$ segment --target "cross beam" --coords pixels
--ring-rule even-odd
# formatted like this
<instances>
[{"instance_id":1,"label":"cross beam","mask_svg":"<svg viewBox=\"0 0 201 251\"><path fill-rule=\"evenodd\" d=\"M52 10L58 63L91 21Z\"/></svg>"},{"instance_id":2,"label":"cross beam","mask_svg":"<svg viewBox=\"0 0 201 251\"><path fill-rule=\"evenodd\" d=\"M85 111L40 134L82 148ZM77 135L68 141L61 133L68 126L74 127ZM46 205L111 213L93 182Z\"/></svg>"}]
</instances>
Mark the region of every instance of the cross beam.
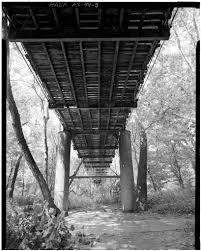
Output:
<instances>
[{"instance_id":1,"label":"cross beam","mask_svg":"<svg viewBox=\"0 0 201 251\"><path fill-rule=\"evenodd\" d=\"M120 176L119 175L113 176L107 175L109 176L95 175L97 176L92 175L90 176L70 176L70 179L76 179L91 178L120 178Z\"/></svg>"},{"instance_id":2,"label":"cross beam","mask_svg":"<svg viewBox=\"0 0 201 251\"><path fill-rule=\"evenodd\" d=\"M150 40L148 41L163 40L168 40L170 35L169 29L163 29L162 31L154 30L144 29L140 31L136 30L135 29L121 32L117 30L114 30L106 33L99 31L101 30L91 32L90 30L80 30L77 32L73 31L69 33L55 30L47 31L43 31L37 30L33 31L24 31L16 32L11 29L8 35L8 39L12 42L70 42L93 41L91 42L100 41L143 41Z\"/></svg>"},{"instance_id":3,"label":"cross beam","mask_svg":"<svg viewBox=\"0 0 201 251\"><path fill-rule=\"evenodd\" d=\"M108 164L108 166L99 165L97 166L92 166L94 167L86 165L85 164L85 168L88 169L92 170L93 171L97 169L106 169L108 171L110 169Z\"/></svg>"},{"instance_id":4,"label":"cross beam","mask_svg":"<svg viewBox=\"0 0 201 251\"><path fill-rule=\"evenodd\" d=\"M97 168L101 168L107 170L108 172L109 168L109 163L108 166L104 166L100 165L102 166L98 165L94 165L96 166L92 165L94 166L88 165L85 164L85 168L89 171L93 171L94 172Z\"/></svg>"},{"instance_id":5,"label":"cross beam","mask_svg":"<svg viewBox=\"0 0 201 251\"><path fill-rule=\"evenodd\" d=\"M88 161L83 161L84 164L91 164L92 166L96 164L108 164L113 162L111 161L90 161L86 160Z\"/></svg>"},{"instance_id":6,"label":"cross beam","mask_svg":"<svg viewBox=\"0 0 201 251\"><path fill-rule=\"evenodd\" d=\"M109 171L109 169L105 167L96 167L92 169L89 170L92 171L94 172L95 171Z\"/></svg>"},{"instance_id":7,"label":"cross beam","mask_svg":"<svg viewBox=\"0 0 201 251\"><path fill-rule=\"evenodd\" d=\"M71 129L73 130L68 130L73 134L80 134L84 135L99 134L106 134L104 133L108 134L106 133L111 134L118 134L120 131L120 129L112 129L106 130L102 129L98 130L100 129L88 129L84 130L78 129Z\"/></svg>"},{"instance_id":8,"label":"cross beam","mask_svg":"<svg viewBox=\"0 0 201 251\"><path fill-rule=\"evenodd\" d=\"M115 156L113 155L104 155L100 156L99 154L99 156L91 155L82 155L84 156L79 155L80 158L87 158L94 159L96 158L101 159L108 158L112 158Z\"/></svg>"},{"instance_id":9,"label":"cross beam","mask_svg":"<svg viewBox=\"0 0 201 251\"><path fill-rule=\"evenodd\" d=\"M92 148L92 147L87 148L89 147L74 147L74 150L83 150L86 151L84 150L89 151L104 150L113 150L118 149L118 146L114 147L116 146L101 146L103 147L98 146L97 148L95 147Z\"/></svg>"},{"instance_id":10,"label":"cross beam","mask_svg":"<svg viewBox=\"0 0 201 251\"><path fill-rule=\"evenodd\" d=\"M96 109L126 109L137 108L137 100L133 102L131 102L128 104L124 104L123 102L115 105L116 104L110 103L105 102L104 106L99 107L95 105L87 107L85 107L69 106L68 104L60 103L50 102L49 105L49 109L79 109L83 110Z\"/></svg>"}]
</instances>

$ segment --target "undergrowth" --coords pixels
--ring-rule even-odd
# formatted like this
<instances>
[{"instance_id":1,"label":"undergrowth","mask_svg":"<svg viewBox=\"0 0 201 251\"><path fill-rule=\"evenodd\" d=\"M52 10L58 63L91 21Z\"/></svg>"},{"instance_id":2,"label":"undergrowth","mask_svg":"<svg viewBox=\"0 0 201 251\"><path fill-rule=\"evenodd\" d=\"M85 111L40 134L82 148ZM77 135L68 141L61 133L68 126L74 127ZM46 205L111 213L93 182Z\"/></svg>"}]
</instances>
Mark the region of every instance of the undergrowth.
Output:
<instances>
[{"instance_id":1,"label":"undergrowth","mask_svg":"<svg viewBox=\"0 0 201 251\"><path fill-rule=\"evenodd\" d=\"M56 214L56 210L52 208L48 208L48 205L45 201L42 205L40 204L33 204L33 212L24 212L23 208L20 207L8 201L7 202L7 207L6 230L6 249L39 249L37 250L46 249L60 250L78 249L79 245L86 245L90 244L90 240L86 236L79 232L74 232L74 225L68 226L68 225L65 219L65 211L61 212L57 217Z\"/></svg>"},{"instance_id":2,"label":"undergrowth","mask_svg":"<svg viewBox=\"0 0 201 251\"><path fill-rule=\"evenodd\" d=\"M167 214L181 214L179 215L186 214L194 214L195 210L195 191L191 189L176 189L178 190L170 191L169 190L156 193L148 194L148 210L154 213Z\"/></svg>"},{"instance_id":3,"label":"undergrowth","mask_svg":"<svg viewBox=\"0 0 201 251\"><path fill-rule=\"evenodd\" d=\"M28 205L32 206L35 203L42 203L43 201L42 196L37 195L33 194L29 194L31 195L22 196L18 195L19 196L15 196L14 200L13 198L14 203L18 205L19 206L30 206Z\"/></svg>"},{"instance_id":4,"label":"undergrowth","mask_svg":"<svg viewBox=\"0 0 201 251\"><path fill-rule=\"evenodd\" d=\"M91 196L84 195L80 196L76 194L72 193L71 193L69 197L70 205L70 210L78 209L91 208L95 208L100 206L101 205L111 205L115 204L119 202L119 198L117 195L116 197L112 196L108 193L102 194L95 193Z\"/></svg>"}]
</instances>

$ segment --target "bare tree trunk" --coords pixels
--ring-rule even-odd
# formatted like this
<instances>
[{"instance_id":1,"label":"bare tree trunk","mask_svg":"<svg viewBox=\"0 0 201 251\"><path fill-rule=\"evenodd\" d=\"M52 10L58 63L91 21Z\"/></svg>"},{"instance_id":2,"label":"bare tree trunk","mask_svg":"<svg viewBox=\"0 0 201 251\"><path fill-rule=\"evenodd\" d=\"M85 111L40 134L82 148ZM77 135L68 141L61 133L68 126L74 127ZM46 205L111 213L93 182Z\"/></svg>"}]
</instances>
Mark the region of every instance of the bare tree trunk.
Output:
<instances>
[{"instance_id":1,"label":"bare tree trunk","mask_svg":"<svg viewBox=\"0 0 201 251\"><path fill-rule=\"evenodd\" d=\"M8 103L14 130L23 154L33 174L39 185L44 198L49 204L49 206L56 209L57 213L60 213L60 211L56 206L51 196L51 194L43 176L40 171L31 153L26 141L22 130L20 116L13 96L10 82L9 69L9 63L7 66L7 99ZM9 62L9 45L7 40L7 58L8 56L7 62Z\"/></svg>"},{"instance_id":2,"label":"bare tree trunk","mask_svg":"<svg viewBox=\"0 0 201 251\"><path fill-rule=\"evenodd\" d=\"M54 166L55 168L55 163L56 155L54 151L52 153L51 161L51 165L52 165L50 170L49 179L49 188L52 195L53 197L54 195L54 191L55 175L55 170Z\"/></svg>"},{"instance_id":3,"label":"bare tree trunk","mask_svg":"<svg viewBox=\"0 0 201 251\"><path fill-rule=\"evenodd\" d=\"M14 168L13 164L10 170L10 173L9 174L7 183L6 188L7 190L9 188L11 181L14 169Z\"/></svg>"},{"instance_id":4,"label":"bare tree trunk","mask_svg":"<svg viewBox=\"0 0 201 251\"><path fill-rule=\"evenodd\" d=\"M196 33L197 39L197 41L196 42L200 40L200 37L198 28L195 18L196 14L195 11L197 10L194 9L193 21Z\"/></svg>"},{"instance_id":5,"label":"bare tree trunk","mask_svg":"<svg viewBox=\"0 0 201 251\"><path fill-rule=\"evenodd\" d=\"M147 171L149 175L151 181L155 192L159 191L158 190L158 188L151 173L149 169L147 169Z\"/></svg>"},{"instance_id":6,"label":"bare tree trunk","mask_svg":"<svg viewBox=\"0 0 201 251\"><path fill-rule=\"evenodd\" d=\"M41 106L41 110L43 114L43 120L44 128L43 126L44 134L44 139L45 155L45 176L48 187L49 185L49 154L48 150L47 135L47 125L49 118L48 106L47 106L42 98L39 94L33 83L32 86L32 87L34 91L38 97L40 101Z\"/></svg>"},{"instance_id":7,"label":"bare tree trunk","mask_svg":"<svg viewBox=\"0 0 201 251\"><path fill-rule=\"evenodd\" d=\"M23 169L22 172L23 170L22 177L22 193L21 194L23 198L24 195L24 190L25 184L24 175L25 169L24 171L24 167L23 165Z\"/></svg>"},{"instance_id":8,"label":"bare tree trunk","mask_svg":"<svg viewBox=\"0 0 201 251\"><path fill-rule=\"evenodd\" d=\"M13 177L12 177L10 182L10 186L8 184L9 189L10 188L9 193L8 195L11 200L13 197L14 190L15 184L15 183L19 169L21 159L23 155L22 153L18 158L15 166L12 173L13 173Z\"/></svg>"},{"instance_id":9,"label":"bare tree trunk","mask_svg":"<svg viewBox=\"0 0 201 251\"><path fill-rule=\"evenodd\" d=\"M173 29L175 33L178 47L185 61L189 67L193 75L194 75L194 72L192 67L190 63L185 56L182 50L180 41L179 36L175 28L173 26Z\"/></svg>"},{"instance_id":10,"label":"bare tree trunk","mask_svg":"<svg viewBox=\"0 0 201 251\"><path fill-rule=\"evenodd\" d=\"M139 123L140 129L140 152L138 169L137 186L138 199L137 204L137 209L140 210L146 210L147 208L147 140L146 133L142 125L142 124Z\"/></svg>"},{"instance_id":11,"label":"bare tree trunk","mask_svg":"<svg viewBox=\"0 0 201 251\"><path fill-rule=\"evenodd\" d=\"M183 180L181 173L181 169L180 171L181 168L178 164L178 162L176 158L176 157L175 155L174 166L176 167L177 173L177 177L180 187L184 189L185 188Z\"/></svg>"},{"instance_id":12,"label":"bare tree trunk","mask_svg":"<svg viewBox=\"0 0 201 251\"><path fill-rule=\"evenodd\" d=\"M137 167L139 163L138 162L137 152L136 145L137 131L136 127L135 129L135 133L134 130L134 126L132 126L131 131L132 138L131 143L132 147L132 151L134 151L135 159L137 165Z\"/></svg>"},{"instance_id":13,"label":"bare tree trunk","mask_svg":"<svg viewBox=\"0 0 201 251\"><path fill-rule=\"evenodd\" d=\"M48 152L47 136L47 125L49 118L48 107L46 107L46 116L45 113L43 117L44 125L44 137L45 153L45 167L46 181L48 186L49 184L49 179L48 181L49 173L49 166L48 157L49 159Z\"/></svg>"},{"instance_id":14,"label":"bare tree trunk","mask_svg":"<svg viewBox=\"0 0 201 251\"><path fill-rule=\"evenodd\" d=\"M172 144L171 143L172 148L173 158L173 168L172 170L179 183L180 187L184 189L185 188L183 180L181 173L181 168L178 162L176 153L175 148L176 147Z\"/></svg>"},{"instance_id":15,"label":"bare tree trunk","mask_svg":"<svg viewBox=\"0 0 201 251\"><path fill-rule=\"evenodd\" d=\"M191 38L192 41L194 46L196 47L196 40L193 36L191 32L189 30L185 22L181 16L180 15L180 20L181 20L186 30Z\"/></svg>"},{"instance_id":16,"label":"bare tree trunk","mask_svg":"<svg viewBox=\"0 0 201 251\"><path fill-rule=\"evenodd\" d=\"M174 164L171 164L172 168L172 172L174 175L176 179L177 180L174 180L178 182L180 187L183 189L185 188L184 184L183 179L180 172L180 167L177 166L177 163L176 165L174 161Z\"/></svg>"}]
</instances>

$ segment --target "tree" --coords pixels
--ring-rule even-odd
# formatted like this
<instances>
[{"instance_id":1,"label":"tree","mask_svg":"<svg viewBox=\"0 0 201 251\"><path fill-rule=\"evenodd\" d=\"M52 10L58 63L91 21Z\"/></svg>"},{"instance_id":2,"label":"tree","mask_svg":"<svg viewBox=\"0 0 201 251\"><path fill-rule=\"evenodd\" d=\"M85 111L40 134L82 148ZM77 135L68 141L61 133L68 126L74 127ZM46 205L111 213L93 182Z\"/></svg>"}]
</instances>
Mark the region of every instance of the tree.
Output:
<instances>
[{"instance_id":1,"label":"tree","mask_svg":"<svg viewBox=\"0 0 201 251\"><path fill-rule=\"evenodd\" d=\"M140 133L140 151L138 168L137 185L137 204L140 209L145 210L147 209L147 204L146 206L147 200L147 139L146 132L143 126L139 121Z\"/></svg>"},{"instance_id":2,"label":"tree","mask_svg":"<svg viewBox=\"0 0 201 251\"><path fill-rule=\"evenodd\" d=\"M159 190L159 189L153 177L151 172L150 172L149 168L147 168L147 172L149 176L153 187L155 192L158 192Z\"/></svg>"},{"instance_id":3,"label":"tree","mask_svg":"<svg viewBox=\"0 0 201 251\"><path fill-rule=\"evenodd\" d=\"M8 195L11 200L13 197L14 190L15 184L19 169L21 158L22 160L23 154L20 154L14 167L12 168L11 169L8 181L7 188L9 191Z\"/></svg>"},{"instance_id":4,"label":"tree","mask_svg":"<svg viewBox=\"0 0 201 251\"><path fill-rule=\"evenodd\" d=\"M31 153L26 141L22 130L20 116L13 96L10 82L9 63L9 45L7 41L7 55L8 59L7 80L7 99L9 106L9 108L11 115L13 126L15 132L20 146L26 160L33 174L39 185L44 198L49 204L49 206L56 209L57 213L60 213L60 211L56 206L52 198L46 182L37 165Z\"/></svg>"},{"instance_id":5,"label":"tree","mask_svg":"<svg viewBox=\"0 0 201 251\"><path fill-rule=\"evenodd\" d=\"M140 174L140 147L141 131L137 121L139 121L143 127L146 134L147 144L147 159L148 185L153 187L154 192L163 189L171 182L178 184L181 188L190 182L194 180L195 162L195 49L197 40L199 37L199 26L197 26L198 18L198 10L188 9L188 12L184 9L180 9L174 21L170 39L164 43L159 55L157 49L154 58L150 67L151 71L148 78L140 92L138 99L138 108L132 111L128 126L131 131L132 139L133 159L134 167ZM174 150L172 149L171 142L174 144ZM136 183L140 182L137 179Z\"/></svg>"},{"instance_id":6,"label":"tree","mask_svg":"<svg viewBox=\"0 0 201 251\"><path fill-rule=\"evenodd\" d=\"M46 133L46 141L48 148L45 147L44 118L40 99L41 98L44 104L45 115L46 117L47 104L46 97L40 86L40 82L35 79L31 73L19 51L19 47L23 55L23 51L19 43L17 48L16 43L10 43L10 75L13 94L20 115L23 132L29 148L42 174L46 180L47 168L47 164L46 159L48 159L48 185L53 197L55 170L56 147L57 143L57 135L60 125L60 121L53 110L48 111L49 118ZM16 181L16 199L21 193L23 184L22 180L24 180L24 194L31 194L36 195L39 200L41 196L38 184L34 182L34 178L24 160L20 164L22 167ZM17 139L13 130L10 113L8 109L7 122L7 177L12 166L15 165L15 159L21 151L17 143ZM38 97L33 89L33 85L40 97ZM46 158L47 154L48 151L48 158ZM24 170L24 173L21 171Z\"/></svg>"},{"instance_id":7,"label":"tree","mask_svg":"<svg viewBox=\"0 0 201 251\"><path fill-rule=\"evenodd\" d=\"M171 170L177 179L179 184L181 188L184 188L184 184L183 179L181 173L181 168L178 162L177 155L174 143L172 141L171 143L171 151L173 155L172 157L171 166Z\"/></svg>"},{"instance_id":8,"label":"tree","mask_svg":"<svg viewBox=\"0 0 201 251\"><path fill-rule=\"evenodd\" d=\"M48 151L47 134L47 124L49 119L49 115L48 106L49 105L45 104L45 100L41 97L37 91L37 90L34 84L31 85L31 86L36 94L40 101L41 108L43 119L43 123L44 139L45 157L45 172L46 182L48 186L49 184L49 155Z\"/></svg>"},{"instance_id":9,"label":"tree","mask_svg":"<svg viewBox=\"0 0 201 251\"><path fill-rule=\"evenodd\" d=\"M136 202L136 206L135 210L137 211L142 210L146 210L147 206L146 207L147 201L147 148L148 150L147 142L147 138L146 129L143 125L136 113L132 113L132 119L129 121L128 126L131 132L131 142L133 154L133 162L134 166L137 166L137 176L135 190Z\"/></svg>"}]
</instances>

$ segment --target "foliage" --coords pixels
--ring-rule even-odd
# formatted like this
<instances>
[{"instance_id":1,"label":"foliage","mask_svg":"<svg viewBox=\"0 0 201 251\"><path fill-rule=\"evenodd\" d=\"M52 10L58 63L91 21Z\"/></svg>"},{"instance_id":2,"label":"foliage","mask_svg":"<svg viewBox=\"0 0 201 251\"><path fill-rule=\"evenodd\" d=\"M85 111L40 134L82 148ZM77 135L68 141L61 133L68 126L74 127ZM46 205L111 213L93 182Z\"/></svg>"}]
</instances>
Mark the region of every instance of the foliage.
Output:
<instances>
[{"instance_id":1,"label":"foliage","mask_svg":"<svg viewBox=\"0 0 201 251\"><path fill-rule=\"evenodd\" d=\"M180 214L178 215L187 214L194 214L195 210L195 193L194 189L180 189L182 188L175 190L168 190L161 192L149 194L148 199L148 207L150 211L151 212L163 214Z\"/></svg>"},{"instance_id":2,"label":"foliage","mask_svg":"<svg viewBox=\"0 0 201 251\"><path fill-rule=\"evenodd\" d=\"M47 107L47 100L40 87L34 80L32 75L17 49L16 45L14 43L10 43L10 77L12 85L13 94L20 114L20 118L22 123L22 127L27 143L40 170L43 174L45 173L46 151L44 144L44 134L43 115L41 105L42 100ZM59 129L59 121L53 111L50 111L50 118L48 126L48 141L47 143L49 147L49 181L50 189L53 189L54 169L56 142L55 137ZM35 179L32 175L25 161L23 160L20 165L19 174L16 181L15 194L18 195L24 189L24 194L28 194L31 192L38 193L39 189L35 182ZM20 150L18 144L13 128L12 129L10 114L7 108L7 177L15 162ZM24 188L22 190L22 184L25 184ZM36 191L29 191L33 189Z\"/></svg>"},{"instance_id":3,"label":"foliage","mask_svg":"<svg viewBox=\"0 0 201 251\"><path fill-rule=\"evenodd\" d=\"M92 179L91 180L81 182L77 181L73 181L75 182L72 187L70 191L69 202L70 200L70 209L84 208L89 207L97 207L101 204L105 205L118 203L120 200L119 182L115 181L111 182L110 180L104 181L99 185L94 184Z\"/></svg>"},{"instance_id":4,"label":"foliage","mask_svg":"<svg viewBox=\"0 0 201 251\"><path fill-rule=\"evenodd\" d=\"M83 234L79 232L73 234L74 229L74 225L68 226L65 217L66 216L64 211L60 214L56 216L56 210L52 208L48 209L48 205L45 201L42 205L35 203L33 206L33 212L25 212L19 207L14 204L7 202L7 221L6 238L7 236L6 247L8 249L51 249L55 250L60 249L73 249L81 245L85 245L90 244L90 240Z\"/></svg>"},{"instance_id":5,"label":"foliage","mask_svg":"<svg viewBox=\"0 0 201 251\"><path fill-rule=\"evenodd\" d=\"M32 194L23 196L19 195L15 196L14 201L16 205L21 206L29 206L29 205L33 206L34 203L42 203L43 199L42 200L42 196L39 196L35 194Z\"/></svg>"},{"instance_id":6,"label":"foliage","mask_svg":"<svg viewBox=\"0 0 201 251\"><path fill-rule=\"evenodd\" d=\"M162 48L157 50L150 66L151 72L147 74L148 78L145 78L145 83L138 96L138 108L133 111L128 122L127 128L131 130L132 136L133 161L136 170L137 168L139 159L140 143L138 120L142 124L147 136L148 152L148 182L157 191L163 189L167 183L172 182L184 187L190 182L194 183L195 173L195 84L195 63L196 43L199 38L199 31L196 24L199 22L199 10L182 8L184 9L179 9L171 29L171 35L169 40L164 42Z\"/></svg>"}]
</instances>

